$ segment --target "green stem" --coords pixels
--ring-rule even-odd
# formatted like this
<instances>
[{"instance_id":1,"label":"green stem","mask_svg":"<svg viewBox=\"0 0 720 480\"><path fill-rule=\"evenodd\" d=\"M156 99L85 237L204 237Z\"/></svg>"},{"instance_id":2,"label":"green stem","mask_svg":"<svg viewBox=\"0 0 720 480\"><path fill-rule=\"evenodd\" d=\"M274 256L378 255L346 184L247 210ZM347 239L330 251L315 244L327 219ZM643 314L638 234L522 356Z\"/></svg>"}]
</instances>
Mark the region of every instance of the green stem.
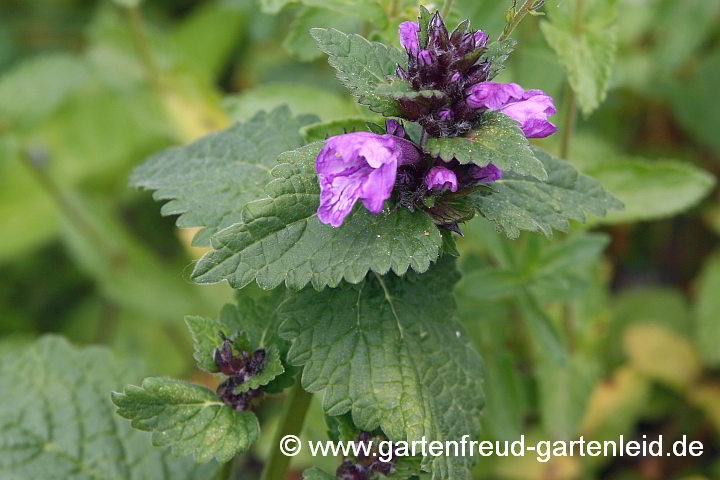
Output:
<instances>
[{"instance_id":1,"label":"green stem","mask_svg":"<svg viewBox=\"0 0 720 480\"><path fill-rule=\"evenodd\" d=\"M125 254L115 250L108 246L105 239L87 219L83 212L77 208L69 198L63 193L61 189L48 172L46 165L40 165L32 159L33 152L27 151L23 157L24 163L36 179L38 183L65 217L71 226L75 228L86 240L90 244L99 252L110 260L112 265L122 265L125 261ZM44 155L44 152L36 155Z\"/></svg>"},{"instance_id":2,"label":"green stem","mask_svg":"<svg viewBox=\"0 0 720 480\"><path fill-rule=\"evenodd\" d=\"M279 446L282 439L288 435L292 435L299 436L313 395L302 388L300 378L302 374L298 374L296 382L290 394L290 398L288 406L280 425L276 431L273 441L271 454L262 476L262 480L286 480L291 457L287 456L280 452Z\"/></svg>"},{"instance_id":3,"label":"green stem","mask_svg":"<svg viewBox=\"0 0 720 480\"><path fill-rule=\"evenodd\" d=\"M568 84L567 95L568 100L566 103L566 114L564 122L564 127L562 135L562 140L560 154L561 158L565 159L569 159L570 147L573 129L577 115L577 105L574 92Z\"/></svg>"},{"instance_id":4,"label":"green stem","mask_svg":"<svg viewBox=\"0 0 720 480\"><path fill-rule=\"evenodd\" d=\"M147 37L144 20L141 12L138 7L127 7L128 18L132 40L139 58L145 70L151 84L154 89L158 91L162 90L159 71L152 57L151 49Z\"/></svg>"},{"instance_id":5,"label":"green stem","mask_svg":"<svg viewBox=\"0 0 720 480\"><path fill-rule=\"evenodd\" d=\"M451 10L454 0L445 0L445 2L442 11L442 16L443 18L447 18Z\"/></svg>"},{"instance_id":6,"label":"green stem","mask_svg":"<svg viewBox=\"0 0 720 480\"><path fill-rule=\"evenodd\" d=\"M512 20L511 23L506 26L502 34L497 41L502 41L506 39L510 36L512 32L521 22L528 13L532 10L532 6L536 0L527 0L520 9L515 15Z\"/></svg>"}]
</instances>

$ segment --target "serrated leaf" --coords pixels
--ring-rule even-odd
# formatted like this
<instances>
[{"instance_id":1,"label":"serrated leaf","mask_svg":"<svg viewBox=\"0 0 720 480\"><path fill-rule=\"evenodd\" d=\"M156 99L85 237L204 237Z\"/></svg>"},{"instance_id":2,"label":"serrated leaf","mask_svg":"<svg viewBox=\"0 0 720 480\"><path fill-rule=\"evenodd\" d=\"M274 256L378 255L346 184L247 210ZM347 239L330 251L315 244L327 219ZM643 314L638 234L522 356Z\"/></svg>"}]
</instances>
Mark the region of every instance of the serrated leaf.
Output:
<instances>
[{"instance_id":1,"label":"serrated leaf","mask_svg":"<svg viewBox=\"0 0 720 480\"><path fill-rule=\"evenodd\" d=\"M215 393L204 387L179 380L159 377L153 377L144 379L141 386L128 385L122 393L113 392L112 401L118 407L117 414L132 421L130 425L139 430L153 432L152 438L154 446L171 446L174 455L186 455L193 454L198 463L204 463L214 458L221 462L229 461L237 454L248 450L258 437L259 431L258 420L252 412L245 411L237 412L218 399Z\"/></svg>"},{"instance_id":2,"label":"serrated leaf","mask_svg":"<svg viewBox=\"0 0 720 480\"><path fill-rule=\"evenodd\" d=\"M368 131L368 120L361 118L346 118L344 119L339 119L307 125L301 128L300 132L304 139L309 143L319 141L323 141L330 137L347 133L364 131ZM382 134L386 133L383 128Z\"/></svg>"},{"instance_id":3,"label":"serrated leaf","mask_svg":"<svg viewBox=\"0 0 720 480\"><path fill-rule=\"evenodd\" d=\"M622 203L604 190L600 183L592 178L577 172L568 162L552 156L540 148L532 147L532 151L548 173L548 180L544 182L531 177L526 177L512 173L506 174L503 179L493 182L492 186L495 192L490 194L476 193L472 194L479 213L494 223L510 237L515 238L519 235L520 230L541 231L547 236L552 236L552 229L567 231L569 227L569 220L585 221L588 214L603 216L610 210L618 210L622 208Z\"/></svg>"},{"instance_id":4,"label":"serrated leaf","mask_svg":"<svg viewBox=\"0 0 720 480\"><path fill-rule=\"evenodd\" d=\"M459 276L452 262L446 257L424 275L409 273L405 277L372 275L356 286L346 285L318 293L308 289L292 296L281 306L280 315L286 319L280 327L280 335L292 342L288 357L290 363L304 366L301 385L310 392L324 391L323 406L328 415L341 415L351 410L354 424L362 430L372 431L380 427L390 440L437 440L460 439L465 433L474 438L480 433L479 415L483 406L482 361L478 353L472 349L460 323L454 317L455 303L451 291ZM427 457L424 468L432 467L434 479L468 479L471 459L463 457Z\"/></svg>"},{"instance_id":5,"label":"serrated leaf","mask_svg":"<svg viewBox=\"0 0 720 480\"><path fill-rule=\"evenodd\" d=\"M194 351L193 356L199 368L211 373L218 372L214 357L215 350L223 346L224 341L223 336L232 339L239 350L248 350L252 347L249 337L244 331L245 327L242 316L235 305L224 305L218 319L196 316L185 316L185 322L191 334ZM237 334L241 332L246 334L237 339Z\"/></svg>"},{"instance_id":6,"label":"serrated leaf","mask_svg":"<svg viewBox=\"0 0 720 480\"><path fill-rule=\"evenodd\" d=\"M553 9L549 17L550 21L541 22L541 29L548 43L555 51L567 71L570 84L576 95L578 104L586 116L596 109L606 96L617 48L617 31L615 23L617 12L617 0L592 0L588 1L572 0L564 4L561 8Z\"/></svg>"},{"instance_id":7,"label":"serrated leaf","mask_svg":"<svg viewBox=\"0 0 720 480\"><path fill-rule=\"evenodd\" d=\"M190 458L173 458L167 449L152 448L149 436L133 430L128 423L114 414L109 392L120 384L137 380L142 374L137 364L117 361L107 349L94 347L77 349L60 337L46 336L23 349L3 358L0 371L0 477L6 480L46 479L51 480L86 480L90 478L108 480L147 479L170 480L207 480L217 472L217 464L196 465Z\"/></svg>"},{"instance_id":8,"label":"serrated leaf","mask_svg":"<svg viewBox=\"0 0 720 480\"><path fill-rule=\"evenodd\" d=\"M329 63L338 71L338 77L351 91L358 98L359 103L366 105L373 111L388 116L396 116L401 113L396 100L377 95L375 90L379 84L387 83L387 77L395 74L396 66L406 64L407 60L407 53L399 49L376 42L370 42L361 36L353 34L348 35L334 29L322 29L316 28L310 31L322 51L329 55Z\"/></svg>"},{"instance_id":9,"label":"serrated leaf","mask_svg":"<svg viewBox=\"0 0 720 480\"><path fill-rule=\"evenodd\" d=\"M241 288L255 279L260 288L269 289L284 283L289 288L298 290L310 282L317 289L336 286L343 280L353 283L361 282L369 271L384 274L391 270L400 276L410 268L418 272L425 272L438 257L442 243L441 234L427 215L419 211L412 213L405 209L373 215L359 205L341 227L333 228L320 222L317 218L316 211L319 205L319 188L315 171L315 158L322 146L320 142L283 154L279 159L282 163L271 171L275 178L266 188L269 198L247 204L243 209L242 222L222 231L212 238L213 251L208 253L196 265L191 277L198 283L215 283L226 279L234 288Z\"/></svg>"},{"instance_id":10,"label":"serrated leaf","mask_svg":"<svg viewBox=\"0 0 720 480\"><path fill-rule=\"evenodd\" d=\"M186 146L175 147L152 156L132 173L130 182L132 186L155 190L154 196L155 200L171 200L162 207L163 215L180 215L176 223L180 227L206 227L193 238L194 246L209 246L209 239L212 234L239 221L244 203L264 197L264 185L272 179L269 172L281 152L299 147L304 143L298 131L302 126L319 121L317 117L309 115L293 116L287 107L279 107L268 113L260 112L247 122L237 124L224 131L207 136Z\"/></svg>"},{"instance_id":11,"label":"serrated leaf","mask_svg":"<svg viewBox=\"0 0 720 480\"><path fill-rule=\"evenodd\" d=\"M547 173L543 167L543 163L534 156L530 148L529 143L516 121L504 114L499 112L487 111L478 125L464 137L429 138L427 144L428 152L433 156L438 156L447 162L455 158L462 164L473 163L480 166L485 166L491 163L504 170L535 177L539 179L547 179Z\"/></svg>"},{"instance_id":12,"label":"serrated leaf","mask_svg":"<svg viewBox=\"0 0 720 480\"><path fill-rule=\"evenodd\" d=\"M388 83L380 84L375 91L379 96L386 96L398 100L403 100L419 102L424 102L434 107L438 107L447 103L449 99L445 93L439 90L415 90L409 82L401 79L395 79Z\"/></svg>"},{"instance_id":13,"label":"serrated leaf","mask_svg":"<svg viewBox=\"0 0 720 480\"><path fill-rule=\"evenodd\" d=\"M695 205L711 191L715 184L715 178L705 171L688 163L670 160L648 160L636 158L604 160L585 169L586 173L596 179L611 193L621 200L626 205L624 210L610 213L606 218L598 219L597 223L612 224L661 218L679 213Z\"/></svg>"},{"instance_id":14,"label":"serrated leaf","mask_svg":"<svg viewBox=\"0 0 720 480\"><path fill-rule=\"evenodd\" d=\"M488 80L491 80L507 67L503 65L514 49L517 43L514 39L506 39L501 41L496 41L489 44L487 52L483 55L483 61L489 62L491 66L488 75Z\"/></svg>"},{"instance_id":15,"label":"serrated leaf","mask_svg":"<svg viewBox=\"0 0 720 480\"><path fill-rule=\"evenodd\" d=\"M282 364L279 351L277 345L270 345L266 350L266 358L262 369L259 373L242 383L237 385L233 392L236 394L244 393L250 390L259 388L268 384L285 372L285 370Z\"/></svg>"}]
</instances>

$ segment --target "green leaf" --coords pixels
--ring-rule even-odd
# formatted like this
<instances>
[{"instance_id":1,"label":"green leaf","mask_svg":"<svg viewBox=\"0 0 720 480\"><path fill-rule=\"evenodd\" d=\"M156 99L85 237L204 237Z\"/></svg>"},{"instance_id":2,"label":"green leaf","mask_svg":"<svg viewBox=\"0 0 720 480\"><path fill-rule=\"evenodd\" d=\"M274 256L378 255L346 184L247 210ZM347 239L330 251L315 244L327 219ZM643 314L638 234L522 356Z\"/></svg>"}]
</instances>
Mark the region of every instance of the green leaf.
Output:
<instances>
[{"instance_id":1,"label":"green leaf","mask_svg":"<svg viewBox=\"0 0 720 480\"><path fill-rule=\"evenodd\" d=\"M528 141L516 121L503 113L488 111L477 126L464 137L430 138L427 143L428 152L435 157L439 157L448 162L455 158L462 164L473 163L480 166L485 166L491 163L506 171L510 170L518 174L532 176L542 180L547 179L547 173L543 167L543 163L534 156Z\"/></svg>"},{"instance_id":2,"label":"green leaf","mask_svg":"<svg viewBox=\"0 0 720 480\"><path fill-rule=\"evenodd\" d=\"M360 204L340 228L333 228L320 222L315 214L319 204L319 188L315 171L315 158L323 144L315 143L280 156L279 161L284 162L271 171L275 179L266 186L269 198L247 204L243 209L242 222L224 230L212 238L213 251L208 253L196 265L191 277L198 283L213 283L226 280L235 288L241 288L255 279L260 288L271 289L283 283L292 289L300 289L310 282L317 289L337 286L343 279L351 283L363 281L369 270L383 275L391 270L400 276L410 268L418 272L425 272L438 257L442 243L441 234L427 215L419 211L412 213L405 209L375 215L367 212Z\"/></svg>"},{"instance_id":3,"label":"green leaf","mask_svg":"<svg viewBox=\"0 0 720 480\"><path fill-rule=\"evenodd\" d=\"M60 106L73 94L79 91L81 87L87 83L90 76L88 67L80 58L65 54L56 53L34 57L21 63L17 66L0 77L0 117L5 117L6 120L27 123L39 120L48 115Z\"/></svg>"},{"instance_id":4,"label":"green leaf","mask_svg":"<svg viewBox=\"0 0 720 480\"><path fill-rule=\"evenodd\" d=\"M718 346L720 342L720 297L718 293L720 289L720 254L716 253L706 262L698 285L697 300L695 307L695 338L698 349L706 362L710 365L716 367L720 365L720 350Z\"/></svg>"},{"instance_id":5,"label":"green leaf","mask_svg":"<svg viewBox=\"0 0 720 480\"><path fill-rule=\"evenodd\" d=\"M280 152L299 147L304 143L298 132L300 127L318 121L317 117L306 115L293 117L287 107L279 107L269 113L260 112L247 122L237 124L224 131L207 136L187 146L175 147L152 156L143 164L134 170L130 180L132 186L155 190L154 197L158 200L172 200L163 206L162 213L166 215L180 215L177 222L178 227L206 227L193 238L193 246L208 246L211 234L239 221L242 207L245 203L264 197L263 188L271 178L269 172Z\"/></svg>"},{"instance_id":6,"label":"green leaf","mask_svg":"<svg viewBox=\"0 0 720 480\"><path fill-rule=\"evenodd\" d=\"M407 62L407 54L399 49L376 42L370 42L361 36L353 34L348 35L334 29L324 29L316 28L310 31L322 51L329 55L329 63L338 71L338 77L351 91L359 99L359 103L366 105L373 111L388 116L395 116L401 113L398 107L397 101L375 94L376 87L387 82L387 77L395 74L396 66Z\"/></svg>"},{"instance_id":7,"label":"green leaf","mask_svg":"<svg viewBox=\"0 0 720 480\"><path fill-rule=\"evenodd\" d=\"M552 236L552 229L567 231L569 227L569 220L585 221L587 213L602 217L609 210L616 210L622 208L622 203L603 189L599 182L585 175L579 173L566 161L556 158L536 147L531 147L535 157L542 162L549 176L548 180L543 182L533 178L510 173L502 179L492 183L492 188L497 192L489 194L480 192L473 195L479 213L494 223L510 237L515 238L519 235L520 230L541 231L547 236Z\"/></svg>"},{"instance_id":8,"label":"green leaf","mask_svg":"<svg viewBox=\"0 0 720 480\"><path fill-rule=\"evenodd\" d=\"M323 406L328 415L341 415L351 410L354 425L363 430L372 431L380 427L390 440L459 440L465 433L476 439L480 429L480 414L483 404L482 375L483 365L479 354L471 347L460 323L454 318L455 304L451 291L459 276L452 261L445 258L424 275L410 273L403 277L372 275L357 285L346 285L318 293L309 289L290 296L281 307L280 315L286 319L281 326L280 335L293 343L287 356L290 363L303 366L302 387L311 392L324 391ZM470 457L427 457L423 468L432 468L434 479L470 479Z\"/></svg>"},{"instance_id":9,"label":"green leaf","mask_svg":"<svg viewBox=\"0 0 720 480\"><path fill-rule=\"evenodd\" d=\"M388 20L384 10L381 5L377 0L261 0L261 6L264 12L269 13L277 13L286 5L292 3L298 3L310 7L321 7L332 11L336 14L345 15L350 14L354 16L371 22L378 28L382 28L387 24Z\"/></svg>"},{"instance_id":10,"label":"green leaf","mask_svg":"<svg viewBox=\"0 0 720 480\"><path fill-rule=\"evenodd\" d=\"M570 84L576 95L578 104L586 116L596 109L606 96L617 48L617 29L615 23L617 12L617 0L570 0L557 9L551 9L550 21L541 22L541 29L547 41L557 54L567 71Z\"/></svg>"},{"instance_id":11,"label":"green leaf","mask_svg":"<svg viewBox=\"0 0 720 480\"><path fill-rule=\"evenodd\" d=\"M171 446L174 455L185 455L194 454L197 463L204 463L214 458L221 462L229 461L237 454L247 451L257 438L259 433L259 425L254 413L246 411L239 412L226 405L211 391L204 387L175 379L156 377L144 379L141 386L128 385L122 393L113 392L112 401L118 407L117 414L132 421L131 426L139 430L153 432L152 438L154 446Z\"/></svg>"},{"instance_id":12,"label":"green leaf","mask_svg":"<svg viewBox=\"0 0 720 480\"><path fill-rule=\"evenodd\" d=\"M488 50L483 57L483 61L489 62L491 66L488 76L488 80L491 80L506 68L504 64L505 62L513 51L517 43L515 40L511 39L504 39L506 40L493 42L488 45Z\"/></svg>"},{"instance_id":13,"label":"green leaf","mask_svg":"<svg viewBox=\"0 0 720 480\"><path fill-rule=\"evenodd\" d=\"M317 467L313 467L308 469L303 472L303 480L334 480L336 479L335 475L331 475L327 473L321 469Z\"/></svg>"},{"instance_id":14,"label":"green leaf","mask_svg":"<svg viewBox=\"0 0 720 480\"><path fill-rule=\"evenodd\" d=\"M152 448L149 436L133 430L127 422L114 415L108 392L122 383L136 381L142 374L137 364L117 361L106 348L75 348L59 337L46 336L23 349L4 356L0 369L0 477L9 480L21 480L41 478L51 480L85 480L90 479L117 480L140 479L177 480L207 480L217 472L217 464L196 465L190 458L172 458L169 450Z\"/></svg>"},{"instance_id":15,"label":"green leaf","mask_svg":"<svg viewBox=\"0 0 720 480\"><path fill-rule=\"evenodd\" d=\"M343 31L359 31L364 22L356 17L325 8L315 7L303 7L295 16L290 24L288 34L282 44L288 52L302 61L311 61L321 56L323 52L319 48L310 34L311 29L317 27L333 27Z\"/></svg>"},{"instance_id":16,"label":"green leaf","mask_svg":"<svg viewBox=\"0 0 720 480\"><path fill-rule=\"evenodd\" d=\"M257 374L246 381L238 385L234 390L235 394L245 393L250 390L256 389L267 385L286 371L282 364L279 351L277 345L270 345L266 350L266 358L262 370Z\"/></svg>"},{"instance_id":17,"label":"green leaf","mask_svg":"<svg viewBox=\"0 0 720 480\"><path fill-rule=\"evenodd\" d=\"M624 211L610 212L606 218L597 220L600 224L613 224L668 217L689 209L710 193L716 182L714 177L705 171L690 164L671 160L649 160L632 158L599 162L584 170L587 174L598 180L607 190L625 204Z\"/></svg>"},{"instance_id":18,"label":"green leaf","mask_svg":"<svg viewBox=\"0 0 720 480\"><path fill-rule=\"evenodd\" d=\"M345 118L318 123L314 123L301 128L300 132L307 143L319 141L323 141L332 136L341 135L347 133L363 131L368 131L368 120L361 118Z\"/></svg>"},{"instance_id":19,"label":"green leaf","mask_svg":"<svg viewBox=\"0 0 720 480\"><path fill-rule=\"evenodd\" d=\"M205 371L213 373L219 371L214 360L214 352L223 345L223 334L228 338L232 338L239 332L243 331L243 325L240 317L235 314L237 308L233 305L225 305L222 310L219 319L214 319L197 316L189 316L185 317L185 322L192 336L194 352L193 356L199 368Z\"/></svg>"},{"instance_id":20,"label":"green leaf","mask_svg":"<svg viewBox=\"0 0 720 480\"><path fill-rule=\"evenodd\" d=\"M409 82L401 79L393 79L390 83L379 84L375 91L378 95L392 98L398 100L409 101L420 104L425 105L429 108L438 108L447 104L449 100L446 94L439 90L415 90Z\"/></svg>"},{"instance_id":21,"label":"green leaf","mask_svg":"<svg viewBox=\"0 0 720 480\"><path fill-rule=\"evenodd\" d=\"M236 121L245 121L251 118L260 110L270 110L287 104L294 114L316 114L324 120L347 117L357 115L359 107L351 97L333 92L321 87L287 82L273 82L246 90L239 94L227 96L224 100L224 107L230 117ZM323 105L322 109L318 112L318 105Z\"/></svg>"}]
</instances>

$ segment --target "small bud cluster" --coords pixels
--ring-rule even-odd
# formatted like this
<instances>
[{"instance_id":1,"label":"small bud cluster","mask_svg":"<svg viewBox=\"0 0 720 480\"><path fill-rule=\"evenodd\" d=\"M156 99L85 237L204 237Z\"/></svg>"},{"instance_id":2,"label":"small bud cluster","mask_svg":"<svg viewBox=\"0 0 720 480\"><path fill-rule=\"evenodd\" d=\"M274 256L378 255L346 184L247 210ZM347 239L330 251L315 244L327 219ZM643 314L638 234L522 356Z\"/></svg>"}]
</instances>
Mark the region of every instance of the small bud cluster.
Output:
<instances>
[{"instance_id":1,"label":"small bud cluster","mask_svg":"<svg viewBox=\"0 0 720 480\"><path fill-rule=\"evenodd\" d=\"M488 80L491 64L487 61L480 61L483 54L487 52L488 35L481 31L471 31L467 20L460 25L450 34L437 11L432 17L428 26L427 44L423 45L418 38L417 32L406 31L403 37L403 43L408 53L408 62L407 71L398 65L396 75L401 79L409 82L415 91L438 90L446 95L431 105L426 98L402 101L403 118L420 123L431 137L457 136L468 132L483 110L473 109L466 102L466 90L473 85ZM413 22L406 22L405 30L418 30Z\"/></svg>"},{"instance_id":2,"label":"small bud cluster","mask_svg":"<svg viewBox=\"0 0 720 480\"><path fill-rule=\"evenodd\" d=\"M262 391L258 389L252 389L236 395L235 388L261 372L265 363L266 353L265 349L258 349L251 354L243 350L240 355L236 356L233 350L233 341L223 335L224 342L222 347L215 350L214 357L215 363L220 372L230 377L218 386L216 393L226 405L233 407L236 411L242 411L250 409L254 400L262 396Z\"/></svg>"},{"instance_id":3,"label":"small bud cluster","mask_svg":"<svg viewBox=\"0 0 720 480\"><path fill-rule=\"evenodd\" d=\"M375 456L371 453L367 456L362 454L354 460L348 457L344 458L343 462L336 471L336 476L338 480L369 480L374 473L379 473L386 475L393 473L395 469L394 461L381 461L379 452L375 451ZM355 444L368 444L373 438L372 434L368 432L361 432L355 440ZM365 452L362 446L358 451ZM374 441L372 445L378 445Z\"/></svg>"}]
</instances>

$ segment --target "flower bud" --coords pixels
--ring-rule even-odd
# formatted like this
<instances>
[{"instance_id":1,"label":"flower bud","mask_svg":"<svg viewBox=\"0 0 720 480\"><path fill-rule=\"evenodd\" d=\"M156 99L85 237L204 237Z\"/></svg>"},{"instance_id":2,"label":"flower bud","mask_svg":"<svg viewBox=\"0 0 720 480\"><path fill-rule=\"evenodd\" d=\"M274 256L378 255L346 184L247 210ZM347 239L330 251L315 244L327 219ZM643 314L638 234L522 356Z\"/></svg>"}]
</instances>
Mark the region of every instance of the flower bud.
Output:
<instances>
[{"instance_id":1,"label":"flower bud","mask_svg":"<svg viewBox=\"0 0 720 480\"><path fill-rule=\"evenodd\" d=\"M418 55L418 60L421 66L431 66L435 63L436 59L434 53L428 50L421 50Z\"/></svg>"},{"instance_id":2,"label":"flower bud","mask_svg":"<svg viewBox=\"0 0 720 480\"><path fill-rule=\"evenodd\" d=\"M387 121L386 126L386 130L388 134L402 138L406 137L405 136L405 131L403 126L400 122L391 119Z\"/></svg>"},{"instance_id":3,"label":"flower bud","mask_svg":"<svg viewBox=\"0 0 720 480\"><path fill-rule=\"evenodd\" d=\"M442 109L437 112L438 119L449 122L453 120L454 116L454 114L452 110L448 109Z\"/></svg>"}]
</instances>

